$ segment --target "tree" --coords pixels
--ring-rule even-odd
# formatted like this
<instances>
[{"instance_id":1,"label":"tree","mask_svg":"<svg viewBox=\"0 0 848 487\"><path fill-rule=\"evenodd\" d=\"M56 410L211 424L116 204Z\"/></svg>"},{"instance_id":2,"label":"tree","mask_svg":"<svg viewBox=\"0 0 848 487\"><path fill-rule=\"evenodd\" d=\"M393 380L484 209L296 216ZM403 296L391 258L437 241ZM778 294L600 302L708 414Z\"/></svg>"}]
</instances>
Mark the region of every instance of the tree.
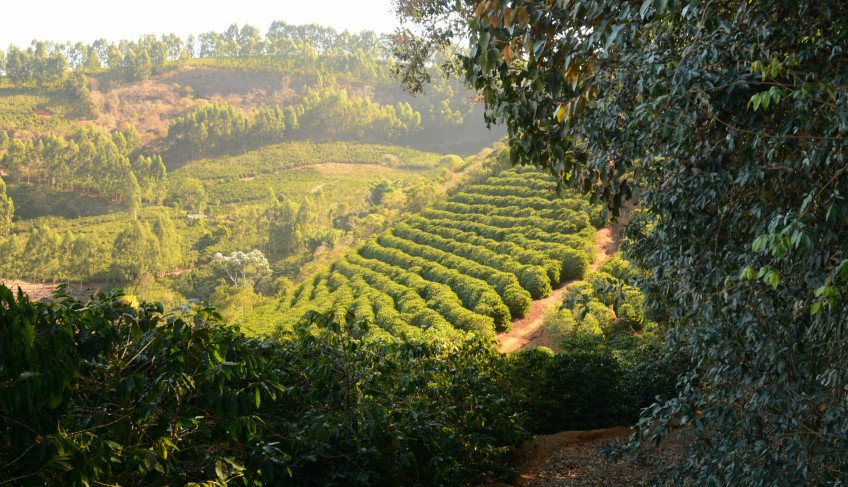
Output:
<instances>
[{"instance_id":1,"label":"tree","mask_svg":"<svg viewBox=\"0 0 848 487\"><path fill-rule=\"evenodd\" d=\"M150 167L150 172L153 183L154 198L153 199L154 203L160 204L164 199L167 192L168 182L168 175L166 167L161 156L155 156Z\"/></svg>"},{"instance_id":2,"label":"tree","mask_svg":"<svg viewBox=\"0 0 848 487\"><path fill-rule=\"evenodd\" d=\"M11 198L6 194L6 185L2 178L0 178L0 236L6 235L11 227L14 214L14 204Z\"/></svg>"},{"instance_id":3,"label":"tree","mask_svg":"<svg viewBox=\"0 0 848 487\"><path fill-rule=\"evenodd\" d=\"M409 86L419 88L431 50L466 32L470 49L458 59L467 81L483 94L487 119L508 125L511 161L544 165L566 183L593 193L615 213L634 192L649 213L630 226L636 241L629 254L638 265L650 270L653 278L644 283L652 306L671 323L670 348L690 363L676 397L665 398L647 411L637 439L663 438L676 426L691 426L695 441L678 473L699 485L821 485L838 483L848 475L844 419L848 414L848 359L843 348L848 325L848 260L843 242L848 241L848 177L845 156L848 85L848 57L843 50L848 11L843 1L797 2L770 0L756 2L649 0L634 3L612 0L496 2L404 1L399 3L402 16L436 27L428 40L399 35L400 71Z\"/></svg>"},{"instance_id":4,"label":"tree","mask_svg":"<svg viewBox=\"0 0 848 487\"><path fill-rule=\"evenodd\" d=\"M131 63L131 70L132 79L144 81L149 79L153 70L153 64L150 55L145 48L134 60L134 63Z\"/></svg>"},{"instance_id":5,"label":"tree","mask_svg":"<svg viewBox=\"0 0 848 487\"><path fill-rule=\"evenodd\" d=\"M41 224L35 230L31 232L24 251L23 257L34 264L29 269L25 269L26 275L39 282L56 281L60 255L61 237L49 226L45 224Z\"/></svg>"},{"instance_id":6,"label":"tree","mask_svg":"<svg viewBox=\"0 0 848 487\"><path fill-rule=\"evenodd\" d=\"M132 171L128 171L126 175L126 185L125 192L123 193L127 206L131 219L137 219L139 211L141 207L141 190L136 177Z\"/></svg>"},{"instance_id":7,"label":"tree","mask_svg":"<svg viewBox=\"0 0 848 487\"><path fill-rule=\"evenodd\" d=\"M11 139L7 149L0 163L0 167L6 170L8 174L16 174L25 170L32 148L31 144L16 137Z\"/></svg>"},{"instance_id":8,"label":"tree","mask_svg":"<svg viewBox=\"0 0 848 487\"><path fill-rule=\"evenodd\" d=\"M30 82L33 78L32 60L30 55L26 52L13 45L9 47L6 57L5 72L10 81L15 84L24 84Z\"/></svg>"},{"instance_id":9,"label":"tree","mask_svg":"<svg viewBox=\"0 0 848 487\"><path fill-rule=\"evenodd\" d=\"M69 255L66 256L68 264L69 273L77 278L81 282L89 280L93 277L98 263L103 262L102 255L100 250L101 244L99 240L96 236L88 234L84 234L78 236L74 239L72 249Z\"/></svg>"},{"instance_id":10,"label":"tree","mask_svg":"<svg viewBox=\"0 0 848 487\"><path fill-rule=\"evenodd\" d=\"M304 248L304 236L302 228L298 218L298 205L290 200L285 198L271 206L268 211L269 229L269 248L272 255L288 256L296 253Z\"/></svg>"},{"instance_id":11,"label":"tree","mask_svg":"<svg viewBox=\"0 0 848 487\"><path fill-rule=\"evenodd\" d=\"M0 253L3 257L0 261L0 275L5 276L22 276L27 264L24 258L27 241L27 237L16 234L13 234L6 238L0 238Z\"/></svg>"},{"instance_id":12,"label":"tree","mask_svg":"<svg viewBox=\"0 0 848 487\"><path fill-rule=\"evenodd\" d=\"M163 273L175 269L182 263L182 239L167 211L161 211L153 225L152 231L158 242L160 252L158 262L157 273Z\"/></svg>"},{"instance_id":13,"label":"tree","mask_svg":"<svg viewBox=\"0 0 848 487\"><path fill-rule=\"evenodd\" d=\"M159 267L160 250L159 243L148 224L137 219L130 222L126 228L118 235L113 246L112 257L112 272L115 277L123 281L132 281L143 274L156 271Z\"/></svg>"},{"instance_id":14,"label":"tree","mask_svg":"<svg viewBox=\"0 0 848 487\"><path fill-rule=\"evenodd\" d=\"M184 209L189 212L193 212L202 216L208 200L204 187L201 181L195 178L185 178L177 182L176 186L171 193L171 197Z\"/></svg>"},{"instance_id":15,"label":"tree","mask_svg":"<svg viewBox=\"0 0 848 487\"><path fill-rule=\"evenodd\" d=\"M234 252L226 256L221 253L216 253L213 258L213 263L224 271L232 284L246 286L252 289L258 280L272 276L270 265L267 259L261 251L255 249L247 253L240 251Z\"/></svg>"}]
</instances>

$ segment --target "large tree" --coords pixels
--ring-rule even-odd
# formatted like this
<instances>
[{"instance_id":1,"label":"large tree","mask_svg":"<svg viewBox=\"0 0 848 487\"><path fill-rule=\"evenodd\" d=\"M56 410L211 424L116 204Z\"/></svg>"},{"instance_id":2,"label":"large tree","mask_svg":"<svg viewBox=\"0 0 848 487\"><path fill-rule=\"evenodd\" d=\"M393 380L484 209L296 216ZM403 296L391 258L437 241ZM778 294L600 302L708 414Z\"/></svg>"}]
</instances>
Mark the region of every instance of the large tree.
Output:
<instances>
[{"instance_id":1,"label":"large tree","mask_svg":"<svg viewBox=\"0 0 848 487\"><path fill-rule=\"evenodd\" d=\"M799 2L795 1L595 0L552 1L532 0L399 0L401 17L424 29L425 39L408 32L398 34L399 71L410 88L421 87L434 49L464 37L469 47L458 59L465 77L483 96L488 120L507 124L512 162L546 166L566 184L577 185L603 199L615 213L631 194L650 216L630 228L637 238L629 254L654 277L646 283L654 308L667 316L673 348L690 361L689 372L680 378L679 396L659 401L640 424L643 436L663 437L673 425L690 426L696 439L680 471L700 485L792 485L833 483L848 477L848 355L844 353L848 326L848 179L846 158L848 131L848 4L842 1Z\"/></svg>"}]
</instances>

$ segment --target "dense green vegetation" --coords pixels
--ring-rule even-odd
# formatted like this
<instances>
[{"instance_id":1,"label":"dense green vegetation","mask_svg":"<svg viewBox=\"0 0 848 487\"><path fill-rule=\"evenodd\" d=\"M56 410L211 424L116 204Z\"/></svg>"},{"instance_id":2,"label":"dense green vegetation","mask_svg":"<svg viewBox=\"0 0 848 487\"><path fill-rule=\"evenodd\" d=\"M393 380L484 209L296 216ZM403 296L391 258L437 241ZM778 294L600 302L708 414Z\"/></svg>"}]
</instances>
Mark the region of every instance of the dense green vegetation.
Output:
<instances>
[{"instance_id":1,"label":"dense green vegetation","mask_svg":"<svg viewBox=\"0 0 848 487\"><path fill-rule=\"evenodd\" d=\"M550 334L558 341L589 336L595 336L608 339L617 335L650 334L657 332L657 324L646 318L643 293L636 285L640 279L647 277L644 272L633 268L627 260L616 254L600 266L598 270L588 275L585 281L569 286L563 296L562 306L548 315L545 324Z\"/></svg>"},{"instance_id":2,"label":"dense green vegetation","mask_svg":"<svg viewBox=\"0 0 848 487\"><path fill-rule=\"evenodd\" d=\"M556 181L533 170L501 170L505 153L500 152L489 159L493 176L466 187L443 202L403 221L381 233L283 296L279 305L264 307L247 319L249 329L270 333L268 325L277 321L283 332L290 330L309 312L332 313L339 321L372 320L380 329L372 332L416 337L422 334L442 333L455 329L469 331L485 336L509 329L511 320L522 317L529 309L531 300L544 297L563 281L583 278L594 255L595 225L604 224L599 210L586 200L572 195L563 200L556 192ZM531 205L521 205L520 200L494 206L488 193L516 195L530 193L536 195Z\"/></svg>"},{"instance_id":3,"label":"dense green vegetation","mask_svg":"<svg viewBox=\"0 0 848 487\"><path fill-rule=\"evenodd\" d=\"M357 314L356 320L330 313L305 315L302 326L279 342L245 337L236 326L224 325L215 309L194 304L165 314L161 305L145 304L113 292L84 303L59 293L52 302L32 302L0 285L0 432L1 481L22 485L106 483L147 484L206 482L233 485L466 485L511 476L507 455L532 433L550 432L562 428L603 427L631 420L658 394L669 393L674 371L654 341L621 335L618 341L568 340L559 354L540 347L504 357L484 338L432 327L418 337L369 332L380 318L370 311L369 300L379 314L391 310L393 303L363 281L374 276L365 268L350 283L361 294L348 314ZM261 254L217 256L234 283L268 267ZM410 327L398 318L396 325Z\"/></svg>"},{"instance_id":4,"label":"dense green vegetation","mask_svg":"<svg viewBox=\"0 0 848 487\"><path fill-rule=\"evenodd\" d=\"M227 285L222 271L212 264L215 253L247 252L257 249L267 255L273 265L273 275L246 290L230 285L229 293L241 293L246 300L245 311L266 297L285 290L291 280L311 272L308 264L327 260L412 211L417 211L433 202L442 191L436 184L453 159L400 147L342 143L294 142L266 147L237 156L194 161L167 175L168 191L163 199L170 207L143 205L123 211L125 204L99 206L108 214L75 217L75 204L87 205L97 201L94 196L58 190L37 197L32 184L18 183L9 192L14 196L30 189L18 199L29 204L23 211L37 217L55 210L58 214L10 224L7 238L0 238L4 256L0 261L0 274L40 282L107 282L133 285L132 294L176 305L186 298L213 299L216 288ZM164 239L156 235L157 221L171 222L176 237ZM120 235L141 237L135 252L122 250ZM183 275L168 276L173 270L194 268ZM229 317L225 301L219 291L219 304ZM77 249L67 258L59 258L67 249ZM63 200L72 203L68 208L56 208ZM177 257L162 257L169 252Z\"/></svg>"},{"instance_id":5,"label":"dense green vegetation","mask_svg":"<svg viewBox=\"0 0 848 487\"><path fill-rule=\"evenodd\" d=\"M0 151L4 153L0 161L0 169L11 179L29 184L40 185L50 189L85 193L118 202L137 205L142 203L159 204L164 200L167 186L167 171L161 157L157 156L147 157L138 153L132 160L131 155L137 152L141 142L139 135L133 128L108 134L96 129L81 129L67 138L51 135L45 135L35 140L10 137L4 132L0 133Z\"/></svg>"},{"instance_id":6,"label":"dense green vegetation","mask_svg":"<svg viewBox=\"0 0 848 487\"><path fill-rule=\"evenodd\" d=\"M694 438L671 483L678 485L841 485L848 476L848 365L845 354L848 217L846 162L848 79L848 9L843 1L796 2L783 0L694 2L686 0L523 2L429 0L399 2L403 16L424 26L428 39L400 36L407 84L417 87L431 47L467 40L469 48L456 59L468 82L484 95L488 119L507 124L512 161L546 166L565 185L576 185L602 199L615 214L627 197L635 197L650 215L630 225L634 238L627 257L646 270L646 302L672 326L668 345L686 363L676 395L647 409L634 441L660 440L682 427Z\"/></svg>"},{"instance_id":7,"label":"dense green vegetation","mask_svg":"<svg viewBox=\"0 0 848 487\"><path fill-rule=\"evenodd\" d=\"M238 485L465 485L508 474L507 453L526 437L513 396L504 393L504 358L478 337L454 340L446 336L423 341L385 339L361 341L325 318L313 319L314 333L302 333L292 340L276 343L246 338L236 328L220 324L213 310L195 305L164 316L160 305L133 306L112 294L95 302L83 303L61 296L53 304L33 303L0 285L0 463L0 481L21 485L145 484L153 485L213 482Z\"/></svg>"},{"instance_id":8,"label":"dense green vegetation","mask_svg":"<svg viewBox=\"0 0 848 487\"><path fill-rule=\"evenodd\" d=\"M412 97L402 92L393 80L383 41L370 31L352 35L316 26L294 26L276 21L265 37L249 25L183 40L173 36L146 36L134 41L59 44L37 41L27 48L9 47L0 61L0 174L8 186L2 199L0 278L47 282L73 281L86 284L131 285L133 294L177 305L182 299L219 297L225 314L231 315L224 302L239 296L244 309L282 291L370 235L439 199L472 159L420 151L409 147L453 148L472 154L497 138L480 123L481 109L468 101L472 95L458 80L447 80L434 70L434 88L427 96ZM215 253L249 252L261 250L272 264L272 276L246 290L236 286L215 292L226 280L212 262ZM176 259L163 259L150 237L160 216L172 221L180 237ZM116 246L119 235L144 236L147 243L131 254ZM70 258L59 258L60 252L76 248L79 252ZM130 256L133 262L115 261Z\"/></svg>"},{"instance_id":9,"label":"dense green vegetation","mask_svg":"<svg viewBox=\"0 0 848 487\"><path fill-rule=\"evenodd\" d=\"M204 105L171 122L166 140L171 146L167 156L169 160L180 161L211 154L236 153L271 143L294 139L303 139L319 141L334 140L355 140L365 142L395 143L415 140L420 134L421 114L404 101L394 105L384 105L373 101L368 97L349 95L346 89L321 86L309 89L299 104L258 109L249 115L234 106L219 103Z\"/></svg>"},{"instance_id":10,"label":"dense green vegetation","mask_svg":"<svg viewBox=\"0 0 848 487\"><path fill-rule=\"evenodd\" d=\"M516 153L500 144L467 158L445 152L473 153L495 137L473 121L481 112L459 80L447 80L437 62L422 71L432 82L426 96L410 98L389 75L400 67L386 57L384 38L276 22L264 37L250 25L189 38L145 36L135 41L56 44L36 41L27 50L11 46L0 60L0 169L9 187L0 178L0 277L124 287L89 301L76 301L61 286L52 301L34 302L0 288L0 483L41 484L468 485L510 476L508 454L531 434L630 423L658 396L671 396L678 363L661 348L662 328L647 318L639 281L648 277L617 257L586 278L594 256L596 229L607 223L607 212L588 198L562 189L561 180L528 168L507 168ZM493 338L564 282L586 279L568 289L563 307L547 318L558 352L540 348L507 356L497 353ZM236 70L242 76L236 88L210 78Z\"/></svg>"}]
</instances>

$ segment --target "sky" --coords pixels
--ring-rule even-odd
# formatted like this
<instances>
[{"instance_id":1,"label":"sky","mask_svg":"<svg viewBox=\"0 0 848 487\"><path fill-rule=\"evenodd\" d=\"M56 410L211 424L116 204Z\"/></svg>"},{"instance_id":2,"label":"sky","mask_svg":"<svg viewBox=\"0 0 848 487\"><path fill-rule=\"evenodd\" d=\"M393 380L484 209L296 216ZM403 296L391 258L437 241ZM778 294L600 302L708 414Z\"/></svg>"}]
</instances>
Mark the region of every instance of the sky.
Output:
<instances>
[{"instance_id":1,"label":"sky","mask_svg":"<svg viewBox=\"0 0 848 487\"><path fill-rule=\"evenodd\" d=\"M356 32L367 29L381 33L393 31L397 23L391 8L391 0L139 0L122 1L110 0L4 0L0 17L0 45L4 50L11 43L27 47L33 39L56 41L82 41L88 43L102 37L112 41L123 39L135 39L144 34L162 34L173 33L185 38L189 35L212 31L222 32L232 23L242 24L247 23L259 28L263 35L274 20L282 20L293 24L314 23Z\"/></svg>"}]
</instances>

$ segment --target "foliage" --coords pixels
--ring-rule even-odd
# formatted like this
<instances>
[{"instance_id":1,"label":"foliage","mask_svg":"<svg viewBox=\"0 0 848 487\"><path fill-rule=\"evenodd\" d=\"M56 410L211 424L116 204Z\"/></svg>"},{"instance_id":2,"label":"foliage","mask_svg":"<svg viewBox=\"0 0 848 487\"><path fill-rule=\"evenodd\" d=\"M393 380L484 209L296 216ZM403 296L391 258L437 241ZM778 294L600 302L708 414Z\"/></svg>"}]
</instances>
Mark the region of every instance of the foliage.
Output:
<instances>
[{"instance_id":1,"label":"foliage","mask_svg":"<svg viewBox=\"0 0 848 487\"><path fill-rule=\"evenodd\" d=\"M6 185L2 178L0 178L0 236L6 235L10 229L15 210L14 202L8 194Z\"/></svg>"},{"instance_id":2,"label":"foliage","mask_svg":"<svg viewBox=\"0 0 848 487\"><path fill-rule=\"evenodd\" d=\"M161 158L157 156L146 157L139 154L132 164L128 156L138 150L138 134L134 128L109 133L93 128L81 128L67 138L53 135L45 135L34 140L26 138L10 137L0 165L13 180L41 184L49 188L90 193L122 202L140 199L152 204L161 204L167 183L167 172Z\"/></svg>"},{"instance_id":3,"label":"foliage","mask_svg":"<svg viewBox=\"0 0 848 487\"><path fill-rule=\"evenodd\" d=\"M82 303L60 295L55 303L35 303L0 286L0 381L1 481L23 485L104 483L137 484L217 482L237 485L465 485L508 473L505 460L509 449L525 439L514 399L503 391L503 357L485 343L474 339L403 342L384 340L359 341L324 317L314 317L314 334L304 333L281 344L246 338L235 328L218 324L215 310L195 305L169 315L153 304L128 305L118 294L101 295L96 302Z\"/></svg>"},{"instance_id":4,"label":"foliage","mask_svg":"<svg viewBox=\"0 0 848 487\"><path fill-rule=\"evenodd\" d=\"M610 338L614 336L637 334L647 331L653 331L657 324L646 319L645 300L644 294L636 285L646 276L644 271L632 265L617 252L582 282L571 285L564 293L561 307L548 313L545 318L545 326L556 341L588 335Z\"/></svg>"},{"instance_id":5,"label":"foliage","mask_svg":"<svg viewBox=\"0 0 848 487\"><path fill-rule=\"evenodd\" d=\"M543 347L523 350L510 355L507 361L507 375L528 417L528 429L535 433L552 433L560 431L590 429L632 423L638 418L641 411L652 404L658 395L668 399L673 393L679 365L666 355L657 340L631 337L627 340L603 341L600 337L586 335L565 341L563 351L556 353Z\"/></svg>"},{"instance_id":6,"label":"foliage","mask_svg":"<svg viewBox=\"0 0 848 487\"><path fill-rule=\"evenodd\" d=\"M82 282L95 283L118 279L139 277L138 271L142 270L158 276L183 265L193 255L189 246L198 238L195 229L185 225L184 221L172 219L170 210L159 207L147 207L139 212L140 228L135 228L135 222L127 212L116 212L105 215L67 220L59 218L42 218L26 222L14 223L12 233L0 241L0 246L4 251L0 260L0 276L11 276L36 282ZM137 232L147 236L141 245L148 250L135 249L130 236L115 250L118 236Z\"/></svg>"},{"instance_id":7,"label":"foliage","mask_svg":"<svg viewBox=\"0 0 848 487\"><path fill-rule=\"evenodd\" d=\"M422 1L421 15L431 20L446 11L460 15L470 43L462 62L466 77L485 97L488 119L506 122L514 162L541 163L562 179L602 197L614 214L635 186L653 219L635 228L631 257L650 273L649 301L676 325L669 346L691 360L678 396L653 406L640 424L640 438L660 440L676 426L692 427L695 442L677 473L697 484L756 485L822 485L843 482L848 471L846 432L848 366L844 352L846 269L846 128L846 7L843 1L797 2L778 0L730 2L584 0L571 2ZM418 2L402 2L414 10Z\"/></svg>"},{"instance_id":8,"label":"foliage","mask_svg":"<svg viewBox=\"0 0 848 487\"><path fill-rule=\"evenodd\" d=\"M214 264L221 267L225 272L233 285L240 284L252 288L258 280L271 275L271 269L267 259L261 251L255 249L247 253L238 251L226 256L220 253L216 253L213 260Z\"/></svg>"},{"instance_id":9,"label":"foliage","mask_svg":"<svg viewBox=\"0 0 848 487\"><path fill-rule=\"evenodd\" d=\"M509 328L512 320L523 316L529 310L532 299L546 296L563 278L585 274L590 255L585 248L594 248L595 229L591 226L586 212L592 205L572 195L566 200L557 198L553 179L531 171L499 171L481 184L472 186L379 234L343 258L286 294L275 313L282 322L281 331L296 328L301 317L310 311L331 312L344 318L352 310L371 308L376 326L397 336L414 337L455 328L488 336ZM484 187L505 193L517 192L531 184L544 186L539 203L532 207L488 205L478 191ZM369 200L384 205L398 189L388 181L377 181L372 185ZM505 152L495 151L488 156L491 160L505 157ZM569 208L560 208L564 201Z\"/></svg>"}]
</instances>

